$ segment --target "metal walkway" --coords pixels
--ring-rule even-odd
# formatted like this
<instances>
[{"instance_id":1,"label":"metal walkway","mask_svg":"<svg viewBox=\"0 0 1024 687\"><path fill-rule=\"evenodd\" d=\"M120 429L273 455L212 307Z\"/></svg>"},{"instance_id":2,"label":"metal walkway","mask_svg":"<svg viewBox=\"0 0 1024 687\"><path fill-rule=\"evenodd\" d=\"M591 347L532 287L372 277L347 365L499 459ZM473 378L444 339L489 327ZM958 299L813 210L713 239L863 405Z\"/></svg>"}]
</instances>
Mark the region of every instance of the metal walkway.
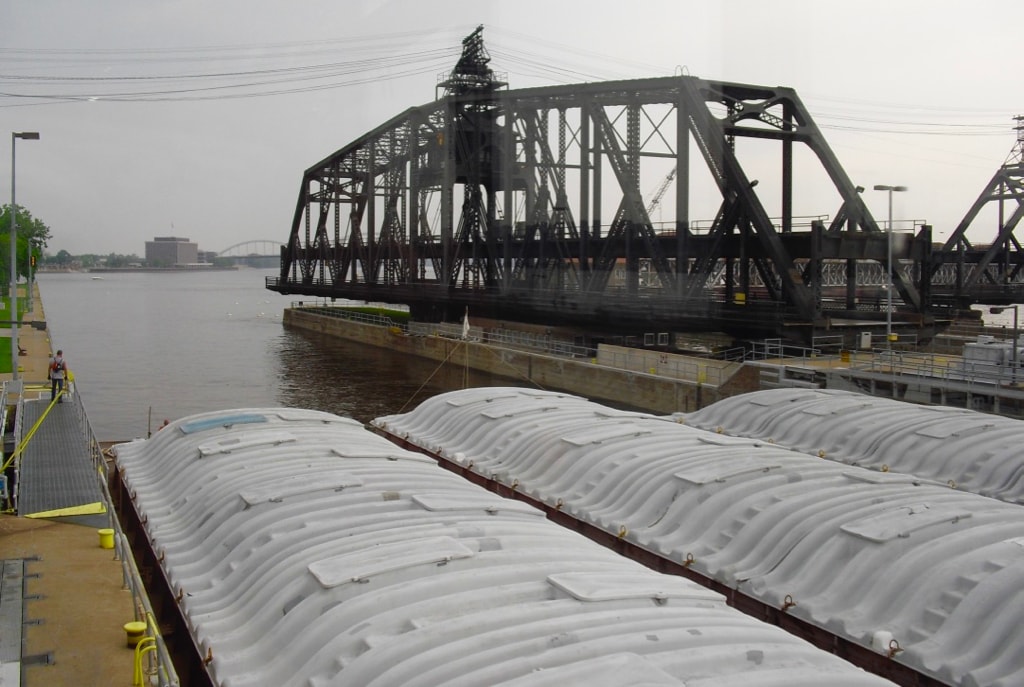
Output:
<instances>
[{"instance_id":1,"label":"metal walkway","mask_svg":"<svg viewBox=\"0 0 1024 687\"><path fill-rule=\"evenodd\" d=\"M0 685L10 685L15 686L21 684L22 637L22 628L24 620L24 560L0 560Z\"/></svg>"},{"instance_id":2,"label":"metal walkway","mask_svg":"<svg viewBox=\"0 0 1024 687\"><path fill-rule=\"evenodd\" d=\"M18 513L23 517L38 517L57 518L63 521L98 527L108 527L109 521L96 461L101 458L98 447L93 445L79 396L75 393L65 397L62 403L50 404L47 392L35 400L26 399L23 403L22 431L26 435L39 423L23 451L20 462Z\"/></svg>"}]
</instances>

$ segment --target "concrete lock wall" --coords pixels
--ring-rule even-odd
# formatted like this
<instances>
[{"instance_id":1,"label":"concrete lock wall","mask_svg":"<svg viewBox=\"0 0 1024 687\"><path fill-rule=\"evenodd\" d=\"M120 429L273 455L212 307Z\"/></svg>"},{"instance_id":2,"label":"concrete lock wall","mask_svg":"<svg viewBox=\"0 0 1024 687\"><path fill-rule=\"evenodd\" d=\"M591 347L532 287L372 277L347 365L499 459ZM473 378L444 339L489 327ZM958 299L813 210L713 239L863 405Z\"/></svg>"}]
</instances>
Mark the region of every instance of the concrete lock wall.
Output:
<instances>
[{"instance_id":1,"label":"concrete lock wall","mask_svg":"<svg viewBox=\"0 0 1024 687\"><path fill-rule=\"evenodd\" d=\"M397 328L364 323L291 308L284 311L283 325L321 333L400 353L469 368L512 380L527 380L545 389L555 389L654 413L690 412L728 396L758 389L757 372L742 365L612 346L600 346L597 358L570 358L550 356L471 341L466 341L438 336L410 336Z\"/></svg>"}]
</instances>

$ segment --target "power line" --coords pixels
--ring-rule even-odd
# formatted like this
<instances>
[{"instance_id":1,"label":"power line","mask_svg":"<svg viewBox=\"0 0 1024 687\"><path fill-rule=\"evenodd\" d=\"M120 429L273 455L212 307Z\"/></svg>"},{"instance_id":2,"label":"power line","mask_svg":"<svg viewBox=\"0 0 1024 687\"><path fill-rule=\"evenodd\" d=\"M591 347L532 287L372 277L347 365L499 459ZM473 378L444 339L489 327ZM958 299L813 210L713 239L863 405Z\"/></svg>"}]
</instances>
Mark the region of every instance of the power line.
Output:
<instances>
[{"instance_id":1,"label":"power line","mask_svg":"<svg viewBox=\"0 0 1024 687\"><path fill-rule=\"evenodd\" d=\"M225 72L188 73L164 75L116 76L46 76L42 75L26 76L6 74L0 74L0 81L7 80L46 84L62 84L90 82L116 83L138 81L170 81L240 77L270 76L281 74L297 74L309 72L326 72L330 75L374 70L420 62L426 59L443 58L449 60L454 53L452 49L445 49L393 55L380 58L321 64Z\"/></svg>"},{"instance_id":2,"label":"power line","mask_svg":"<svg viewBox=\"0 0 1024 687\"><path fill-rule=\"evenodd\" d=\"M432 29L424 28L414 31L388 34L360 35L334 39L303 41L154 48L150 46L131 48L10 48L0 47L0 57L6 62L16 61L45 64L53 58L65 59L76 63L93 60L119 60L127 65L152 60L174 62L231 58L250 59L257 57L272 59L296 55L323 54L343 50L346 54L362 50L393 51L415 42L422 43L429 41L439 46L449 47L458 46L462 30L455 28Z\"/></svg>"},{"instance_id":3,"label":"power line","mask_svg":"<svg viewBox=\"0 0 1024 687\"><path fill-rule=\"evenodd\" d=\"M362 86L446 71L457 60L463 28L450 27L384 34L351 36L337 39L201 46L73 49L65 48L0 48L0 59L6 68L0 76L2 107L90 101L119 102L206 101L280 96ZM661 66L611 59L607 54L498 27L488 26L488 49L504 73L561 83L635 77L637 72L663 71ZM933 121L995 116L991 111L972 108L945 108L877 102L831 96L811 96L814 100L841 105L839 113L825 106L815 112L820 128L837 131L924 136L1005 136L1007 126L986 122ZM303 60L316 56L335 56L341 53L344 58L310 63ZM212 67L207 72L182 68L197 62ZM100 69L118 68L118 74L96 73ZM36 73L25 73L11 64L33 69ZM68 72L52 73L65 62ZM223 68L232 62L241 68ZM117 88L142 84L144 88ZM932 116L915 117L916 112Z\"/></svg>"},{"instance_id":4,"label":"power line","mask_svg":"<svg viewBox=\"0 0 1024 687\"><path fill-rule=\"evenodd\" d=\"M935 123L926 124L918 123L906 123L907 128L890 128L819 123L819 128L828 130L905 135L924 136L941 136L945 137L956 136L972 137L985 136L1007 136L1006 127L997 128L987 125L972 125L970 132L954 128L947 128L954 125ZM817 118L824 123L831 118L826 116ZM915 128L920 126L936 127L927 129ZM853 118L848 118L857 121L871 122L871 120L857 120ZM903 124L898 121L893 124Z\"/></svg>"},{"instance_id":5,"label":"power line","mask_svg":"<svg viewBox=\"0 0 1024 687\"><path fill-rule=\"evenodd\" d=\"M71 77L67 76L41 76L23 77L0 74L0 83L15 84L21 88L20 92L0 91L0 97L61 102L66 101L120 101L216 99L220 97L257 97L354 86L437 72L451 65L457 57L459 51L453 47L333 63L226 72L186 73L166 75ZM159 87L139 90L109 90L110 86L124 85L134 83L155 84ZM272 85L304 84L289 88L265 88ZM250 89L244 93L237 92L211 97L214 92L244 91ZM315 81L330 81L319 85L307 85ZM179 88L166 88L175 84L184 84ZM185 97L198 94L207 94L200 97ZM192 86L195 81L204 84Z\"/></svg>"}]
</instances>

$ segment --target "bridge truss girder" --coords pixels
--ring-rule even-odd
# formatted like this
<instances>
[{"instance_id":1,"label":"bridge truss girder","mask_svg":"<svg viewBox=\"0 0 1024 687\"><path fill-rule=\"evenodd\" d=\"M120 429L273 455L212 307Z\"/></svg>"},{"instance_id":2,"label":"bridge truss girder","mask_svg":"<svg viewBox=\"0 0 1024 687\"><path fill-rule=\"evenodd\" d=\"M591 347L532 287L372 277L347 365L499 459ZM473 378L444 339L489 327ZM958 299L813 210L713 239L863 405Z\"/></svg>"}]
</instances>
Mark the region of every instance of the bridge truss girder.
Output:
<instances>
[{"instance_id":1,"label":"bridge truss girder","mask_svg":"<svg viewBox=\"0 0 1024 687\"><path fill-rule=\"evenodd\" d=\"M268 287L281 292L408 303L449 317L471 303L481 316L599 323L603 326L721 329L739 334L776 334L790 326L804 333L828 326L831 316L858 316L856 282L848 283L836 306L828 265L841 260L851 275L861 260L882 265L900 295L900 307L911 321L926 321L929 269L913 268L930 257L930 233L902 239L889 266L886 239L794 90L711 81L689 76L452 95L407 111L305 170L279 277ZM802 228L793 217L794 146L809 148L834 186L841 202L831 223ZM737 154L737 141L745 138L778 142L782 217L772 220ZM667 229L653 224L641 191L642 181L669 171L675 176L674 217ZM690 217L691 196L701 160L721 199L713 226L703 232Z\"/></svg>"},{"instance_id":2,"label":"bridge truss girder","mask_svg":"<svg viewBox=\"0 0 1024 687\"><path fill-rule=\"evenodd\" d=\"M932 267L933 279L944 272L948 280L952 266L952 289L947 289L947 295L960 305L965 306L973 302L994 303L1016 303L1024 293L1024 250L1014 233L1024 216L1024 117L1018 117L1018 141L1006 161L995 173L944 245ZM968 230L978 225L982 211L992 205L996 206L995 236L987 245L973 245L967 236Z\"/></svg>"}]
</instances>

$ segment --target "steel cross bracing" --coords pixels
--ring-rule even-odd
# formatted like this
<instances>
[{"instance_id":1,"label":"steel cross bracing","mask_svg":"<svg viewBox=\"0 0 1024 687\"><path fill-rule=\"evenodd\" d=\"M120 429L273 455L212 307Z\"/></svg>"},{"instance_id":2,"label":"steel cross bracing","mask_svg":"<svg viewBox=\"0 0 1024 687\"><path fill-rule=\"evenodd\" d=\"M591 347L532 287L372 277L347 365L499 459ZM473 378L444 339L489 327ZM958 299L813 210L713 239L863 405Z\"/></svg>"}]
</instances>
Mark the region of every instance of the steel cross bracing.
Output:
<instances>
[{"instance_id":1,"label":"steel cross bracing","mask_svg":"<svg viewBox=\"0 0 1024 687\"><path fill-rule=\"evenodd\" d=\"M616 329L717 329L745 335L789 331L808 336L837 317L864 317L856 275L873 263L892 276L902 312L915 322L927 322L930 269L931 246L928 228L900 239L889 267L885 237L794 90L680 76L516 90L473 86L451 89L440 99L406 111L305 170L279 276L267 285L278 292L408 303L416 316L458 318L469 304L479 316L590 325ZM833 220L803 226L792 216L797 185L793 156L798 145L808 149L834 187L839 206L820 215ZM773 142L778 156L778 193L760 196L742 161L744 140ZM658 186L658 209L673 214L667 225L654 226L640 188L674 170L674 191ZM691 204L702 180L719 196L712 226L703 229L691 216Z\"/></svg>"},{"instance_id":2,"label":"steel cross bracing","mask_svg":"<svg viewBox=\"0 0 1024 687\"><path fill-rule=\"evenodd\" d=\"M943 289L941 294L962 305L974 302L1001 303L1017 303L1024 299L1024 250L1013 232L1024 217L1024 116L1017 115L1016 122L1017 140L1007 159L984 188L936 257L932 266L933 280L945 269L947 276L952 269L951 289ZM982 211L994 208L995 237L986 245L975 245L967 238L967 231L981 223Z\"/></svg>"}]
</instances>

